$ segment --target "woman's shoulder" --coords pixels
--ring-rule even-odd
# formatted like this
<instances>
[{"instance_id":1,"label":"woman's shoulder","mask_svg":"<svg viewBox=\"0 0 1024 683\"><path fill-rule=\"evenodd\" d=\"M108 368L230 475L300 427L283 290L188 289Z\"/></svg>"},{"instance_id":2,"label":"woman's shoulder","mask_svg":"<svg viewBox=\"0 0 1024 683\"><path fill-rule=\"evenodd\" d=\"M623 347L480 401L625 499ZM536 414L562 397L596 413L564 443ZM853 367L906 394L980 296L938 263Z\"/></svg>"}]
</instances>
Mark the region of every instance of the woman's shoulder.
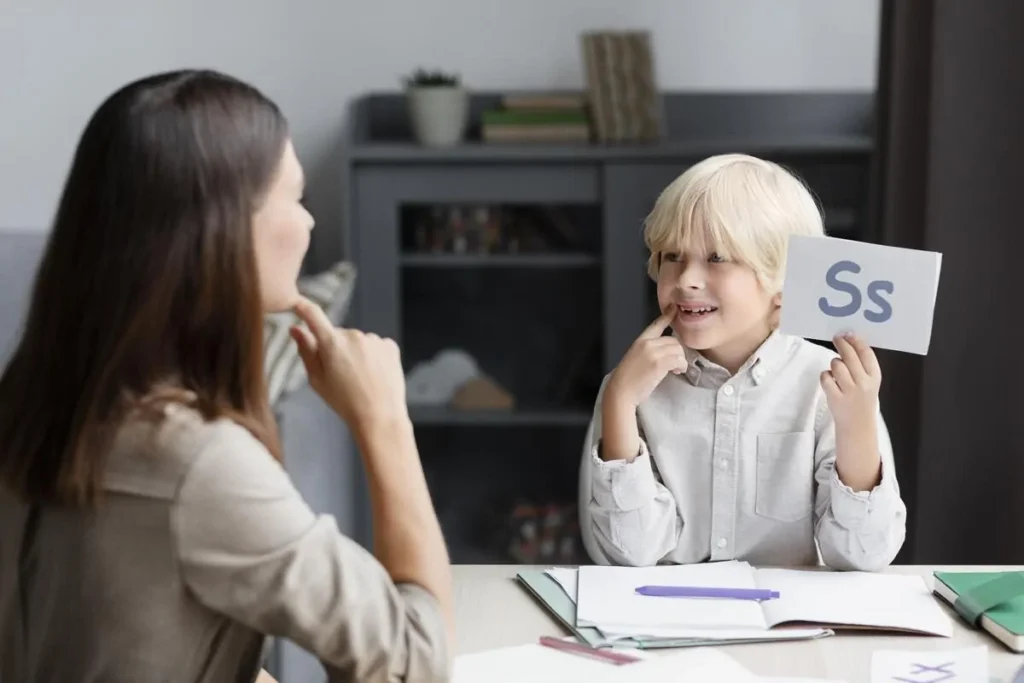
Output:
<instances>
[{"instance_id":1,"label":"woman's shoulder","mask_svg":"<svg viewBox=\"0 0 1024 683\"><path fill-rule=\"evenodd\" d=\"M266 473L266 467L280 467L265 446L243 426L229 418L206 419L198 410L179 403L170 403L155 413L137 413L125 419L116 434L107 467L107 489L128 489L133 492L155 494L161 497L174 497L191 471L200 463L211 458L230 459L221 466L234 470L236 476L252 466Z\"/></svg>"}]
</instances>

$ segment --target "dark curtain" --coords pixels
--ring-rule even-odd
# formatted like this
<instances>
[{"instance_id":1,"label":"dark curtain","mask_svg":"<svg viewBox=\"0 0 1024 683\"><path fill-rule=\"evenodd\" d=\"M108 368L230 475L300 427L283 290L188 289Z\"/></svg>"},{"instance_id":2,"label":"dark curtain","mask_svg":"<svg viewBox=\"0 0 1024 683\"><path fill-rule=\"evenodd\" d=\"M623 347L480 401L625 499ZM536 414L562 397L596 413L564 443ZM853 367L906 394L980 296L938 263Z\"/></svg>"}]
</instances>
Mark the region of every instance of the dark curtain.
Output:
<instances>
[{"instance_id":1,"label":"dark curtain","mask_svg":"<svg viewBox=\"0 0 1024 683\"><path fill-rule=\"evenodd\" d=\"M899 563L1024 564L1024 238L1024 3L1020 0L883 0L878 74L877 147L872 206L877 242L942 252L943 261L930 350L926 357L880 351L883 374L882 406L893 440L899 477L909 513L908 541Z\"/></svg>"}]
</instances>

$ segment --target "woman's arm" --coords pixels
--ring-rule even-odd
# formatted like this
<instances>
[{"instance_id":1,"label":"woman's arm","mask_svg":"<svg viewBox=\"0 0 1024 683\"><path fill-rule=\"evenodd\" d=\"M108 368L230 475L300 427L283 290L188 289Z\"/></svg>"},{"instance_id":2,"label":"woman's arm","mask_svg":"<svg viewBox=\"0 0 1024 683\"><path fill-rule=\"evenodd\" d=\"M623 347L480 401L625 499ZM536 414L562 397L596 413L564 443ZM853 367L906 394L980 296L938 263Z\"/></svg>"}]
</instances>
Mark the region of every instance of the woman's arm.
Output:
<instances>
[{"instance_id":1,"label":"woman's arm","mask_svg":"<svg viewBox=\"0 0 1024 683\"><path fill-rule=\"evenodd\" d=\"M339 530L333 516L315 515L295 488L284 469L248 431L228 420L199 427L202 441L177 494L171 517L183 584L201 604L263 634L288 639L317 656L335 679L365 683L438 682L447 680L450 670L448 613L443 602L449 591L437 588L442 572L429 572L431 540L412 540L410 549L377 558ZM420 529L429 534L431 524L407 521L398 504L374 521L389 530L404 525L410 538ZM416 495L414 486L391 485L388 495Z\"/></svg>"},{"instance_id":2,"label":"woman's arm","mask_svg":"<svg viewBox=\"0 0 1024 683\"><path fill-rule=\"evenodd\" d=\"M396 583L413 583L421 586L438 599L445 616L449 639L454 640L454 626L452 608L450 561L440 526L430 498L410 421L406 419L393 423L362 425L356 428L356 438L366 466L374 524L374 553Z\"/></svg>"},{"instance_id":3,"label":"woman's arm","mask_svg":"<svg viewBox=\"0 0 1024 683\"><path fill-rule=\"evenodd\" d=\"M313 387L350 427L364 459L374 516L375 557L339 532L332 516L314 516L278 463L248 432L231 423L217 425L208 445L197 455L180 490L175 520L184 581L201 602L263 633L287 637L316 654L339 680L367 683L402 681L447 681L451 667L449 648L453 630L450 565L441 530L429 495L406 406L404 374L397 344L374 335L334 328L321 309L304 299L295 309L307 326L291 330Z\"/></svg>"}]
</instances>

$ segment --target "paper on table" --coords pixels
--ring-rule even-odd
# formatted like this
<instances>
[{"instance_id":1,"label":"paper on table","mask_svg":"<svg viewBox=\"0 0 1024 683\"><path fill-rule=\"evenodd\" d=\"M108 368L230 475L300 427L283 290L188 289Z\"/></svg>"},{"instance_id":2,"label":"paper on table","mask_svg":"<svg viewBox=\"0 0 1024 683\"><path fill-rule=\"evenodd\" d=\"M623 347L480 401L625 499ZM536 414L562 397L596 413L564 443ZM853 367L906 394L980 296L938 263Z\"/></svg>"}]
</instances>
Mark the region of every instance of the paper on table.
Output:
<instances>
[{"instance_id":1,"label":"paper on table","mask_svg":"<svg viewBox=\"0 0 1024 683\"><path fill-rule=\"evenodd\" d=\"M574 603L577 601L577 582L578 570L573 568L553 568L545 570L545 573L558 583Z\"/></svg>"},{"instance_id":2,"label":"paper on table","mask_svg":"<svg viewBox=\"0 0 1024 683\"><path fill-rule=\"evenodd\" d=\"M759 602L743 600L685 600L653 598L635 594L635 588L641 584L711 586L752 589L757 587L750 565L744 562L723 562L696 565L657 566L640 568L622 567L587 566L579 568L577 592L577 626L594 626L607 633L617 633L624 629L700 629L705 632L715 629L743 630L748 629L766 631L768 627Z\"/></svg>"},{"instance_id":3,"label":"paper on table","mask_svg":"<svg viewBox=\"0 0 1024 683\"><path fill-rule=\"evenodd\" d=\"M875 683L898 681L908 683L931 683L941 681L961 681L965 683L987 683L989 679L987 649L986 645L956 650L907 651L895 650L883 650L875 651L872 656L871 681Z\"/></svg>"},{"instance_id":4,"label":"paper on table","mask_svg":"<svg viewBox=\"0 0 1024 683\"><path fill-rule=\"evenodd\" d=\"M716 629L710 632L706 629L654 628L648 626L638 627L624 627L620 626L611 631L607 627L601 630L603 636L612 641L631 639L670 639L674 640L695 639L728 641L733 640L787 640L817 637L826 632L822 629L787 629L783 631L766 631L762 628L750 629ZM550 568L544 572L559 584L575 604L577 597L577 582L578 570L569 568Z\"/></svg>"},{"instance_id":5,"label":"paper on table","mask_svg":"<svg viewBox=\"0 0 1024 683\"><path fill-rule=\"evenodd\" d=\"M762 603L767 623L772 627L787 622L809 622L822 624L868 626L878 628L913 631L948 637L953 635L953 622L936 601L920 576L881 574L865 572L834 572L778 569L760 569L755 572L758 587L780 591L780 598Z\"/></svg>"},{"instance_id":6,"label":"paper on table","mask_svg":"<svg viewBox=\"0 0 1024 683\"><path fill-rule=\"evenodd\" d=\"M751 629L734 629L720 628L686 629L662 627L616 627L611 633L599 628L603 636L612 641L633 638L642 640L657 639L669 639L676 640L695 639L721 641L744 640L788 640L816 638L830 631L820 628L788 628L771 631L763 628Z\"/></svg>"},{"instance_id":7,"label":"paper on table","mask_svg":"<svg viewBox=\"0 0 1024 683\"><path fill-rule=\"evenodd\" d=\"M615 665L590 658L564 652L537 644L531 644L493 650L456 657L453 664L452 683L560 683L577 679L584 680L604 673Z\"/></svg>"},{"instance_id":8,"label":"paper on table","mask_svg":"<svg viewBox=\"0 0 1024 683\"><path fill-rule=\"evenodd\" d=\"M762 680L733 658L715 649L700 647L631 664L615 667L591 678L573 679L572 683L585 680L589 683L666 683L670 681L686 681L686 683L756 683Z\"/></svg>"},{"instance_id":9,"label":"paper on table","mask_svg":"<svg viewBox=\"0 0 1024 683\"><path fill-rule=\"evenodd\" d=\"M456 657L454 661L452 683L577 683L582 680L591 683L662 683L684 676L686 681L695 683L729 681L733 683L746 683L760 680L730 656L711 649L699 648L674 654L647 658L639 662L619 666L537 645L532 644L494 650Z\"/></svg>"}]
</instances>

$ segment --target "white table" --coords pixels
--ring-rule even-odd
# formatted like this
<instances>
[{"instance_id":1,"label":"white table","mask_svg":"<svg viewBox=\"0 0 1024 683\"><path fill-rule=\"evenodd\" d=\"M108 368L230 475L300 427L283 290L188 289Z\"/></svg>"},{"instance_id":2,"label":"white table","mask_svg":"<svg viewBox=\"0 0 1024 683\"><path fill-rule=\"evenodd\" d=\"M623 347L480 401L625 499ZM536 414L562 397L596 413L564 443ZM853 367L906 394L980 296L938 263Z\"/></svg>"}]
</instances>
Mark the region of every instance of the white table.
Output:
<instances>
[{"instance_id":1,"label":"white table","mask_svg":"<svg viewBox=\"0 0 1024 683\"><path fill-rule=\"evenodd\" d=\"M813 677L859 683L870 681L871 653L879 649L927 650L950 649L980 645L988 645L990 673L994 680L1010 681L1017 669L1024 665L1024 656L1013 653L985 632L970 630L949 610L956 623L954 638L926 637L839 632L834 636L818 640L781 643L730 645L720 648L758 675ZM456 624L456 654L466 654L490 649L536 642L541 635L564 636L567 632L514 578L519 567L504 565L456 565L454 569L454 593ZM920 574L930 583L931 571L945 569L971 571L1002 570L1018 568L897 566L890 568L889 572Z\"/></svg>"}]
</instances>

